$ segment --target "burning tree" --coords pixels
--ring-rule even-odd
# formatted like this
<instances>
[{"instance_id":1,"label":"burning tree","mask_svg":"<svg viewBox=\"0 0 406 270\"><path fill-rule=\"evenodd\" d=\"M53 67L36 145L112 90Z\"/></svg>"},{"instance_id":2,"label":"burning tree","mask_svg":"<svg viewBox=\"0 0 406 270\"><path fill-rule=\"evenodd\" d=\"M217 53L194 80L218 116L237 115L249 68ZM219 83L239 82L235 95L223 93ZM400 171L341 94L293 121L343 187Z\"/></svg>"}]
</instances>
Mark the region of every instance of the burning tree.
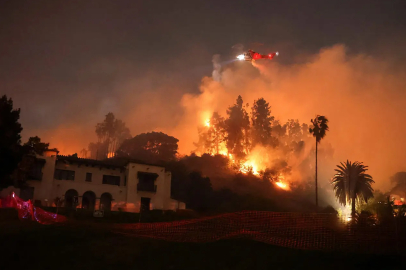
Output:
<instances>
[{"instance_id":1,"label":"burning tree","mask_svg":"<svg viewBox=\"0 0 406 270\"><path fill-rule=\"evenodd\" d=\"M306 144L310 142L311 136L309 132L309 125L300 123L298 119L289 119L286 123L282 123L271 115L271 107L263 97L253 101L250 118L245 110L249 105L243 106L243 98L239 95L235 104L230 106L226 112L228 117L224 119L218 112L214 112L210 119L206 119L203 126L198 127L199 141L195 144L197 153L201 155L208 154L208 156L223 155L228 161L228 166L232 171L261 178L286 190L290 189L290 177L294 175L306 178L312 168L309 161L312 155L304 151ZM319 133L324 126L323 118L312 121L317 124L321 120L317 133L317 138L321 135ZM333 151L327 149L321 153L325 157ZM313 125L312 130L317 128ZM321 139L316 139L318 143Z\"/></svg>"},{"instance_id":2,"label":"burning tree","mask_svg":"<svg viewBox=\"0 0 406 270\"><path fill-rule=\"evenodd\" d=\"M266 146L271 144L272 137L271 136L271 131L272 129L271 124L274 118L271 114L271 110L269 104L262 98L255 101L252 107L251 117L252 125L252 146L259 144Z\"/></svg>"},{"instance_id":3,"label":"burning tree","mask_svg":"<svg viewBox=\"0 0 406 270\"><path fill-rule=\"evenodd\" d=\"M96 125L96 133L99 141L95 144L89 145L89 149L91 153L92 158L99 159L103 159L107 158L112 157L124 140L125 140L131 137L130 132L123 121L115 118L114 114L110 112L106 116L104 121ZM93 152L96 151L96 154Z\"/></svg>"},{"instance_id":4,"label":"burning tree","mask_svg":"<svg viewBox=\"0 0 406 270\"><path fill-rule=\"evenodd\" d=\"M226 145L229 153L230 153L238 160L242 159L248 153L249 149L249 137L250 123L248 114L243 106L243 100L241 96L238 96L236 103L227 110L228 117L225 121L226 138Z\"/></svg>"},{"instance_id":5,"label":"burning tree","mask_svg":"<svg viewBox=\"0 0 406 270\"><path fill-rule=\"evenodd\" d=\"M200 153L207 153L212 155L217 154L226 154L226 150L224 144L226 134L224 118L217 113L219 112L214 112L209 120L206 121L205 126L198 128L199 137L199 141L193 144L197 147L196 151Z\"/></svg>"}]
</instances>

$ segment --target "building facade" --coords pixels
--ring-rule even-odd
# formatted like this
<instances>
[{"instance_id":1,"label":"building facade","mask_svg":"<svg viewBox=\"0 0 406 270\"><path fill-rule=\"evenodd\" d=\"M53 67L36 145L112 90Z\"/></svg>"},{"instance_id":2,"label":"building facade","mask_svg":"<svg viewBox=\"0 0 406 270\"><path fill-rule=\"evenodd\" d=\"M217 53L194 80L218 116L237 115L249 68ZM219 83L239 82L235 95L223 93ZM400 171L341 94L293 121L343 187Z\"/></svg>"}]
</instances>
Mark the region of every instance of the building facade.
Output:
<instances>
[{"instance_id":1,"label":"building facade","mask_svg":"<svg viewBox=\"0 0 406 270\"><path fill-rule=\"evenodd\" d=\"M66 207L109 210L118 211L138 212L142 210L151 210L155 209L170 210L185 209L184 203L171 199L171 173L163 167L126 160L112 160L102 161L66 156L60 156L56 150L48 150L41 156L37 156L35 165L27 183L29 187L20 191L20 197L26 200L31 198L35 203L47 206L55 206L58 201Z\"/></svg>"}]
</instances>

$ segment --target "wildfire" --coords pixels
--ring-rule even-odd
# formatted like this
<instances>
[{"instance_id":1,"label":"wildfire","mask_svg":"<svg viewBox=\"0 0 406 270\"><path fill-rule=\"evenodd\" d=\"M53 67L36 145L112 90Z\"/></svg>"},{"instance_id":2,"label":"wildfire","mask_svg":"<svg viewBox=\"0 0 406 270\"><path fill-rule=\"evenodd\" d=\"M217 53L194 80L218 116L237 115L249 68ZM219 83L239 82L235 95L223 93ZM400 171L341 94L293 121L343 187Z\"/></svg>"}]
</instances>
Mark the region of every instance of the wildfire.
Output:
<instances>
[{"instance_id":1,"label":"wildfire","mask_svg":"<svg viewBox=\"0 0 406 270\"><path fill-rule=\"evenodd\" d=\"M206 127L210 127L210 119L206 119L205 124Z\"/></svg>"},{"instance_id":2,"label":"wildfire","mask_svg":"<svg viewBox=\"0 0 406 270\"><path fill-rule=\"evenodd\" d=\"M240 169L240 172L244 173L248 173L250 171L255 175L259 175L258 168L257 164L254 161L250 160L249 160L242 164L242 165Z\"/></svg>"},{"instance_id":3,"label":"wildfire","mask_svg":"<svg viewBox=\"0 0 406 270\"><path fill-rule=\"evenodd\" d=\"M287 190L289 190L289 187L286 183L282 182L278 181L280 182L276 182L275 184L282 189Z\"/></svg>"},{"instance_id":4,"label":"wildfire","mask_svg":"<svg viewBox=\"0 0 406 270\"><path fill-rule=\"evenodd\" d=\"M278 186L278 187L284 190L290 190L290 188L288 184L284 181L285 179L285 178L282 174L278 176L278 181L274 183Z\"/></svg>"},{"instance_id":5,"label":"wildfire","mask_svg":"<svg viewBox=\"0 0 406 270\"><path fill-rule=\"evenodd\" d=\"M212 150L206 153L213 156L217 154L217 153L229 158L229 166L234 168L243 174L247 174L252 173L253 175L260 176L262 172L266 170L269 163L269 152L264 148L256 149L247 155L246 159L242 160L242 161L237 159L230 153L228 151L223 141L222 143L218 145L218 151ZM284 190L290 190L290 187L288 183L285 179L283 175L279 175L277 181L274 182L278 187ZM205 119L204 123L206 127L210 127L210 119Z\"/></svg>"}]
</instances>

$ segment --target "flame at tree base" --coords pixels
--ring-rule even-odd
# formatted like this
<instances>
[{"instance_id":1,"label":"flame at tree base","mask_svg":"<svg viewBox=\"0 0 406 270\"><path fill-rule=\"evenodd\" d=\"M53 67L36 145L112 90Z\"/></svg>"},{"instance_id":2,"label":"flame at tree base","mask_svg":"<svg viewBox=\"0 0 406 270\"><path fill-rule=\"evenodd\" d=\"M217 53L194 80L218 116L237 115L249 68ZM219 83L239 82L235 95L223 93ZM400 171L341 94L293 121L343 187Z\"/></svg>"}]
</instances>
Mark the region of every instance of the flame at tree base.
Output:
<instances>
[{"instance_id":1,"label":"flame at tree base","mask_svg":"<svg viewBox=\"0 0 406 270\"><path fill-rule=\"evenodd\" d=\"M212 156L221 155L228 158L229 162L229 167L234 169L239 172L245 174L251 174L256 176L261 177L267 169L270 162L271 158L269 151L266 147L258 146L253 149L247 153L245 158L239 160L235 158L233 154L229 153L223 140L219 142L217 142L216 147L206 148L200 149L197 154L208 154ZM285 180L284 176L281 174L274 180L268 180L273 182L280 188L284 190L290 190L290 186ZM208 132L210 128L213 129L212 132L215 132L215 124L213 127L210 118L203 118L203 123L202 128ZM210 138L209 142L213 143L213 138Z\"/></svg>"},{"instance_id":2,"label":"flame at tree base","mask_svg":"<svg viewBox=\"0 0 406 270\"><path fill-rule=\"evenodd\" d=\"M275 182L275 184L279 187L284 190L288 190L290 189L288 185L289 184L287 184L283 182L282 182L278 181L280 182Z\"/></svg>"}]
</instances>

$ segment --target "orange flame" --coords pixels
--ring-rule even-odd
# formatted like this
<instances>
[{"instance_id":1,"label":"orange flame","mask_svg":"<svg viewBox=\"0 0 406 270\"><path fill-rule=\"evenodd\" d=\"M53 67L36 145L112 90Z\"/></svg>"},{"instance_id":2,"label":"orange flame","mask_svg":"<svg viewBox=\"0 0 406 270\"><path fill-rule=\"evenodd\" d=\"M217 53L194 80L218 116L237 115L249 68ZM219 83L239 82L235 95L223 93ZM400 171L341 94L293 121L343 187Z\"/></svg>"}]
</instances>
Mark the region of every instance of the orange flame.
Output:
<instances>
[{"instance_id":1,"label":"orange flame","mask_svg":"<svg viewBox=\"0 0 406 270\"><path fill-rule=\"evenodd\" d=\"M282 181L286 179L285 178L283 175L279 175L278 180L278 181L274 183L280 188L284 190L290 190L290 188L288 184L289 183L287 183L284 181Z\"/></svg>"},{"instance_id":2,"label":"orange flame","mask_svg":"<svg viewBox=\"0 0 406 270\"><path fill-rule=\"evenodd\" d=\"M249 160L242 164L242 165L239 171L243 173L248 173L250 171L255 175L259 175L258 168L257 164L253 160Z\"/></svg>"},{"instance_id":3,"label":"orange flame","mask_svg":"<svg viewBox=\"0 0 406 270\"><path fill-rule=\"evenodd\" d=\"M289 190L289 186L285 183L281 182L276 182L275 184L282 189L287 190Z\"/></svg>"}]
</instances>

